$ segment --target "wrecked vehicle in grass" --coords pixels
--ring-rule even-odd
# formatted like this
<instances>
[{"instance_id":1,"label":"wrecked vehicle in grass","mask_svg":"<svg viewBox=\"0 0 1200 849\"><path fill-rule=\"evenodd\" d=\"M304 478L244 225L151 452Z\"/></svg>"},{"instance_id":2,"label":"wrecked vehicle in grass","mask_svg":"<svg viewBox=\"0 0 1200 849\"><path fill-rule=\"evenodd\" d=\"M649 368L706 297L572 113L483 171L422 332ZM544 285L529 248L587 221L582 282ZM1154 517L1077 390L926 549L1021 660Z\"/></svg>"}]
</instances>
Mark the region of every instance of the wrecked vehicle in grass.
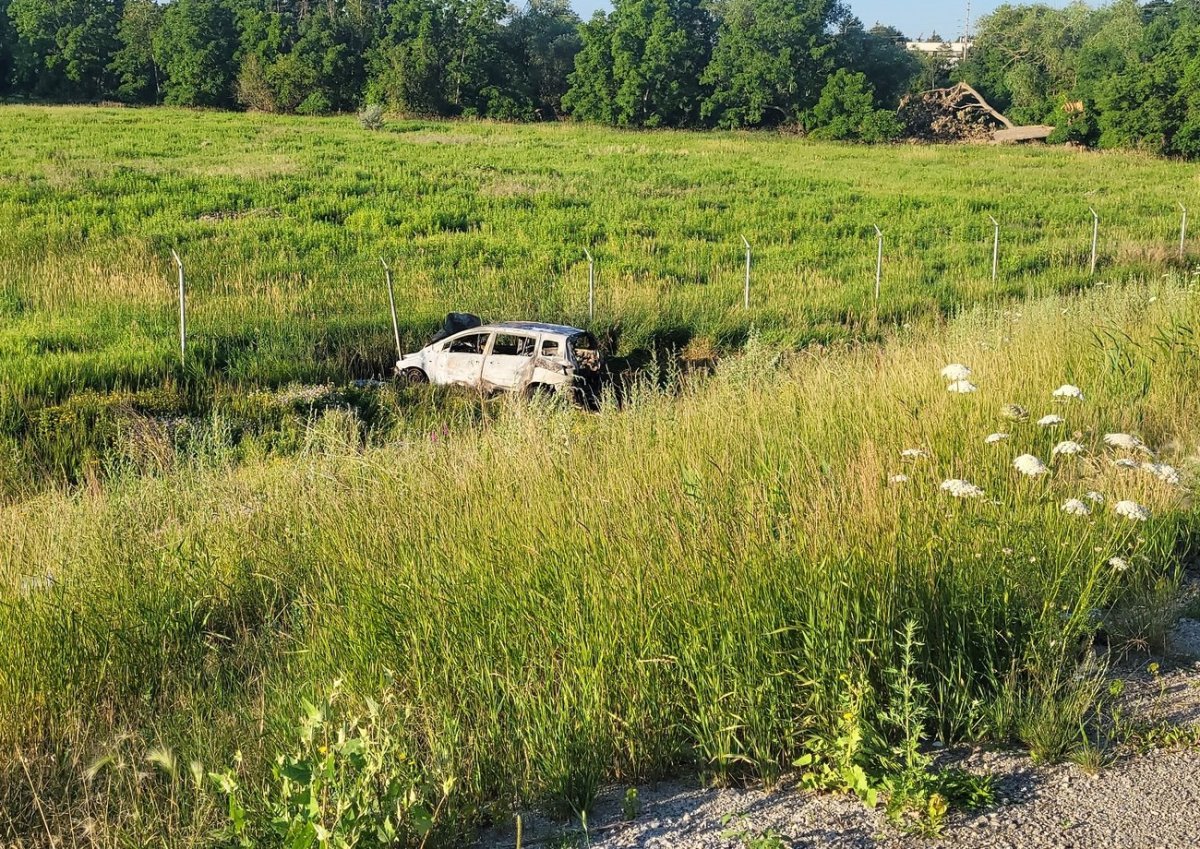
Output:
<instances>
[{"instance_id":1,"label":"wrecked vehicle in grass","mask_svg":"<svg viewBox=\"0 0 1200 849\"><path fill-rule=\"evenodd\" d=\"M579 402L591 401L598 392L603 359L594 337L586 331L569 326L534 322L504 322L484 325L474 315L450 313L444 327L428 346L397 361L395 375L409 384L461 385L487 392L508 391L531 395L539 393L559 393Z\"/></svg>"}]
</instances>

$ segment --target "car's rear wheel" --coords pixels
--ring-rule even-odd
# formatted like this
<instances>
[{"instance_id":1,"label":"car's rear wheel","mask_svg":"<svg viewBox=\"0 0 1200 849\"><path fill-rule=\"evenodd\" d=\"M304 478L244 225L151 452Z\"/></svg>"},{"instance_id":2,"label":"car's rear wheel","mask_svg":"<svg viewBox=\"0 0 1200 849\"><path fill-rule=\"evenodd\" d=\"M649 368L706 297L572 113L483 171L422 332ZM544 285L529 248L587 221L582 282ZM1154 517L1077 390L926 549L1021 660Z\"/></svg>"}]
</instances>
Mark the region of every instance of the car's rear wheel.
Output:
<instances>
[{"instance_id":1,"label":"car's rear wheel","mask_svg":"<svg viewBox=\"0 0 1200 849\"><path fill-rule=\"evenodd\" d=\"M429 382L428 377L422 369L417 367L409 367L400 371L399 375L399 379L402 384L413 386L426 384Z\"/></svg>"}]
</instances>

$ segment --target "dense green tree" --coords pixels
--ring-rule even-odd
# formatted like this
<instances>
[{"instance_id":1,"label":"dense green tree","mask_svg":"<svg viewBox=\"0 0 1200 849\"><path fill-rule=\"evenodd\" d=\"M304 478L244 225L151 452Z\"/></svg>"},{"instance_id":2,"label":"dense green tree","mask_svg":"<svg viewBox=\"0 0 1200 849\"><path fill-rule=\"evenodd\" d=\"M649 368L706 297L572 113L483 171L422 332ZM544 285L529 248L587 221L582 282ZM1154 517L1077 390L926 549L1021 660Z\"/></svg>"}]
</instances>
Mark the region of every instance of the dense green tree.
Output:
<instances>
[{"instance_id":1,"label":"dense green tree","mask_svg":"<svg viewBox=\"0 0 1200 849\"><path fill-rule=\"evenodd\" d=\"M533 106L536 115L543 118L556 118L562 111L562 101L568 86L568 79L582 44L580 33L581 22L565 0L531 0L525 8L514 13L505 30L505 44L503 51L511 63L511 71L519 80L518 85L525 91Z\"/></svg>"},{"instance_id":2,"label":"dense green tree","mask_svg":"<svg viewBox=\"0 0 1200 849\"><path fill-rule=\"evenodd\" d=\"M569 92L563 104L578 117L629 126L685 126L697 123L705 91L699 79L709 61L715 21L698 0L617 0L614 10L600 26L597 18L584 33L584 46L571 77L572 90L579 88L578 96ZM607 44L591 43L597 39L607 39Z\"/></svg>"},{"instance_id":3,"label":"dense green tree","mask_svg":"<svg viewBox=\"0 0 1200 849\"><path fill-rule=\"evenodd\" d=\"M609 124L617 123L616 96L616 86L613 69L613 23L611 17L598 10L591 19L580 27L581 48L575 57L573 70L568 76L568 87L562 98L562 107L564 111L580 119Z\"/></svg>"},{"instance_id":4,"label":"dense green tree","mask_svg":"<svg viewBox=\"0 0 1200 849\"><path fill-rule=\"evenodd\" d=\"M25 63L26 78L34 80L31 93L40 96L75 100L97 98L107 91L107 66L114 51L121 4L112 0L9 0L8 15L21 46L15 51L17 61Z\"/></svg>"},{"instance_id":5,"label":"dense green tree","mask_svg":"<svg viewBox=\"0 0 1200 849\"><path fill-rule=\"evenodd\" d=\"M1018 123L1037 123L1050 119L1067 95L1076 87L1078 58L1085 42L1098 22L1095 13L1083 3L1077 2L1061 9L1042 5L1016 6L1004 5L982 20L970 55L964 64L961 75L987 93L992 104Z\"/></svg>"},{"instance_id":6,"label":"dense green tree","mask_svg":"<svg viewBox=\"0 0 1200 849\"><path fill-rule=\"evenodd\" d=\"M445 54L439 49L447 29L445 8L412 0L403 0L387 5L384 28L372 56L368 99L384 103L401 111L418 114L437 114L447 109Z\"/></svg>"},{"instance_id":7,"label":"dense green tree","mask_svg":"<svg viewBox=\"0 0 1200 849\"><path fill-rule=\"evenodd\" d=\"M808 119L814 137L833 140L879 142L894 138L900 133L900 125L893 111L875 109L876 95L865 74L840 68L828 79Z\"/></svg>"},{"instance_id":8,"label":"dense green tree","mask_svg":"<svg viewBox=\"0 0 1200 849\"><path fill-rule=\"evenodd\" d=\"M756 126L766 123L794 122L816 102L834 64L834 41L829 27L845 10L837 0L730 0L724 9L711 62L704 73L703 81L713 89L703 106L703 114L725 127Z\"/></svg>"},{"instance_id":9,"label":"dense green tree","mask_svg":"<svg viewBox=\"0 0 1200 849\"><path fill-rule=\"evenodd\" d=\"M501 46L500 22L507 10L503 0L452 0L447 15L447 30L445 44L448 54L446 65L447 98L454 112L475 115L487 115L489 101L496 100L500 108L510 108L521 96L502 72L504 64ZM505 98L512 100L513 104L499 104Z\"/></svg>"},{"instance_id":10,"label":"dense green tree","mask_svg":"<svg viewBox=\"0 0 1200 849\"><path fill-rule=\"evenodd\" d=\"M163 87L164 101L170 104L192 106L228 106L234 102L234 64L238 43L232 8L221 0L174 0L165 10L154 44L156 60L164 75Z\"/></svg>"},{"instance_id":11,"label":"dense green tree","mask_svg":"<svg viewBox=\"0 0 1200 849\"><path fill-rule=\"evenodd\" d=\"M877 106L894 109L903 95L910 91L919 78L923 69L919 58L905 47L905 38L899 31L891 27L877 25L867 32L857 18L846 16L836 37L837 66L862 73L873 90Z\"/></svg>"},{"instance_id":12,"label":"dense green tree","mask_svg":"<svg viewBox=\"0 0 1200 849\"><path fill-rule=\"evenodd\" d=\"M155 103L160 97L161 76L154 54L153 44L161 21L162 7L153 0L125 0L123 12L117 31L117 49L113 55L108 69L114 80L115 86L114 93L118 99L133 103Z\"/></svg>"},{"instance_id":13,"label":"dense green tree","mask_svg":"<svg viewBox=\"0 0 1200 849\"><path fill-rule=\"evenodd\" d=\"M13 86L13 73L15 34L12 29L8 13L9 0L0 0L0 95L9 93Z\"/></svg>"}]
</instances>

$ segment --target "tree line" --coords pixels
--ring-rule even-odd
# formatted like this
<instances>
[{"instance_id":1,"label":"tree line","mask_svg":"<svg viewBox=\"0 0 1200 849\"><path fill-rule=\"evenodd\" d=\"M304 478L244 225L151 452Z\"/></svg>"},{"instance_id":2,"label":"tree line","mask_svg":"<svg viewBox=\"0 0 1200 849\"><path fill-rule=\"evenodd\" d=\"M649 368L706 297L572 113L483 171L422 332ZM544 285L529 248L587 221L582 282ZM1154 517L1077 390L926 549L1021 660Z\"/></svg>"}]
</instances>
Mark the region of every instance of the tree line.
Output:
<instances>
[{"instance_id":1,"label":"tree line","mask_svg":"<svg viewBox=\"0 0 1200 849\"><path fill-rule=\"evenodd\" d=\"M617 0L612 11L582 22L565 0L530 0L520 9L497 0L117 0L0 0L0 95L77 103L102 100L326 114L380 104L408 114L526 120L574 117L628 126L761 126L810 122L827 88L825 114L847 99L870 113L892 110L919 66L894 29L867 30L835 0ZM828 84L839 71L843 75L832 89Z\"/></svg>"},{"instance_id":2,"label":"tree line","mask_svg":"<svg viewBox=\"0 0 1200 849\"><path fill-rule=\"evenodd\" d=\"M0 96L71 102L112 100L309 114L343 113L376 103L408 114L526 120L573 118L631 127L791 127L829 138L880 140L902 133L893 111L903 94L963 78L1016 121L1055 124L1057 139L1091 145L1140 147L1172 155L1200 156L1200 0L1119 0L1096 10L1080 2L1059 10L1043 5L1006 5L982 20L968 58L956 67L939 55L917 56L905 49L903 34L887 26L864 27L841 0L614 0L612 10L582 22L565 0L530 0L519 9L499 0L66 0L0 0Z\"/></svg>"}]
</instances>

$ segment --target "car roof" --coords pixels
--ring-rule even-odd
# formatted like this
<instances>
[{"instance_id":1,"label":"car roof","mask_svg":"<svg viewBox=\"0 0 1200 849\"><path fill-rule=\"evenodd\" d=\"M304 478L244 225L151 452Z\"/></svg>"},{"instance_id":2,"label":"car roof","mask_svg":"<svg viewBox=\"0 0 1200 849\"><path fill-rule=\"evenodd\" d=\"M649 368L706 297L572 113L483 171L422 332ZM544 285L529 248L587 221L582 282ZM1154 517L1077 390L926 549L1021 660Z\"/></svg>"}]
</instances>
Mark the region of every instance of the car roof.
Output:
<instances>
[{"instance_id":1,"label":"car roof","mask_svg":"<svg viewBox=\"0 0 1200 849\"><path fill-rule=\"evenodd\" d=\"M536 333L549 333L570 336L584 332L583 330L571 326L547 323L518 321L508 321L489 324L475 329L480 330L496 329L501 330L515 330Z\"/></svg>"}]
</instances>

